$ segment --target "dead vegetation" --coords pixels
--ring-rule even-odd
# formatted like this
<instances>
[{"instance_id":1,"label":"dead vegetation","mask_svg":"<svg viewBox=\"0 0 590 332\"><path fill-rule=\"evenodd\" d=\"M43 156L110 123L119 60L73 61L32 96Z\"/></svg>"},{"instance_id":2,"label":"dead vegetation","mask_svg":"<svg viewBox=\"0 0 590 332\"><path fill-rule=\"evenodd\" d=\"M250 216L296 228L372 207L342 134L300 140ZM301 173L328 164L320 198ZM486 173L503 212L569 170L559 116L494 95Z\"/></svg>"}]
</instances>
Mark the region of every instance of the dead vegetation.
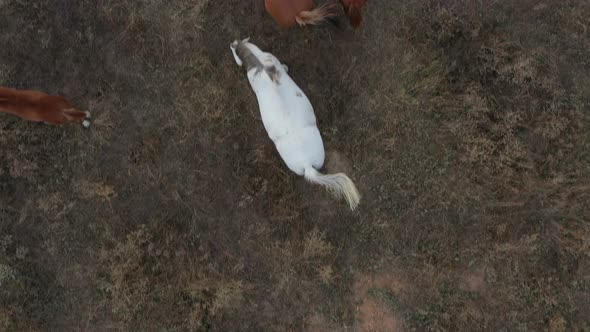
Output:
<instances>
[{"instance_id":1,"label":"dead vegetation","mask_svg":"<svg viewBox=\"0 0 590 332\"><path fill-rule=\"evenodd\" d=\"M590 6L580 1L507 2L371 0L364 15L366 26L354 32L324 28L280 30L255 2L234 0L122 1L38 1L34 7L10 0L0 2L0 84L66 94L94 115L92 130L27 123L3 114L0 124L0 330L310 330L588 330L590 313L590 227L589 119L590 82ZM322 191L287 172L261 126L256 102L243 73L230 57L229 42L246 36L284 60L313 103L327 150L326 169L351 175L364 198L358 214L352 214Z\"/></svg>"}]
</instances>

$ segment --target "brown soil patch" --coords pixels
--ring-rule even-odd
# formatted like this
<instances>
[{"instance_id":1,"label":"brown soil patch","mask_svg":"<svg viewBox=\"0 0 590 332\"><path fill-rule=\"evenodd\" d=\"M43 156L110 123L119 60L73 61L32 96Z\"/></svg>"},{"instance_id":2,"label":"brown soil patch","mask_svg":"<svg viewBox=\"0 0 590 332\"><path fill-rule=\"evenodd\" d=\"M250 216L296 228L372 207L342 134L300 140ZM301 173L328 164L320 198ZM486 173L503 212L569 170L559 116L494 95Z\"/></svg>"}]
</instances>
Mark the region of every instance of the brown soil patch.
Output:
<instances>
[{"instance_id":1,"label":"brown soil patch","mask_svg":"<svg viewBox=\"0 0 590 332\"><path fill-rule=\"evenodd\" d=\"M374 332L387 331L403 331L403 320L390 304L383 299L374 298L376 297L370 292L375 289L389 293L397 298L402 298L408 295L411 286L404 280L397 275L390 273L381 273L374 275L362 275L357 277L354 284L354 297L357 304L355 317L357 321L354 327L360 331Z\"/></svg>"},{"instance_id":2,"label":"brown soil patch","mask_svg":"<svg viewBox=\"0 0 590 332\"><path fill-rule=\"evenodd\" d=\"M480 271L471 272L467 272L462 276L460 285L461 289L468 291L481 293L486 290L485 272L480 270Z\"/></svg>"}]
</instances>

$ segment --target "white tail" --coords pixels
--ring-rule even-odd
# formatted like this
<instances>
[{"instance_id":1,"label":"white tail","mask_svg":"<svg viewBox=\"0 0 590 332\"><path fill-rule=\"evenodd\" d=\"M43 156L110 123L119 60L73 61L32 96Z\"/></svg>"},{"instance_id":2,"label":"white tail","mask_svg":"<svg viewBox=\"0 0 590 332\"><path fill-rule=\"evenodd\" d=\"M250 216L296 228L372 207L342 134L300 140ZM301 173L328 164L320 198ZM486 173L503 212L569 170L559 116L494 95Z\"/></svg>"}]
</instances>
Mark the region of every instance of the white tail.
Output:
<instances>
[{"instance_id":1,"label":"white tail","mask_svg":"<svg viewBox=\"0 0 590 332\"><path fill-rule=\"evenodd\" d=\"M305 172L304 177L310 182L318 184L323 186L334 195L339 198L344 197L352 211L358 206L360 200L360 196L354 184L350 178L343 173L325 175L318 172L312 167L310 166L305 168Z\"/></svg>"},{"instance_id":2,"label":"white tail","mask_svg":"<svg viewBox=\"0 0 590 332\"><path fill-rule=\"evenodd\" d=\"M309 11L302 11L296 15L295 19L297 23L301 26L308 25L317 25L323 22L328 18L338 16L338 9L336 1L328 1L322 5L313 9Z\"/></svg>"}]
</instances>

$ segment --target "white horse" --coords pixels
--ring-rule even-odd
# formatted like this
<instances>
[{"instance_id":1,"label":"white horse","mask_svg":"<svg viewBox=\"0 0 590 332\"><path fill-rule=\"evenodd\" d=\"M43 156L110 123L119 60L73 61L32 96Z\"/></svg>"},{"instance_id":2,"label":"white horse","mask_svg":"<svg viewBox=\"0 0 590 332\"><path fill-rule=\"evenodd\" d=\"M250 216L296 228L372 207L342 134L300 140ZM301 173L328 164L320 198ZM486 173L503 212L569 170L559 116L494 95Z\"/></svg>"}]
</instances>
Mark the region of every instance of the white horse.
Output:
<instances>
[{"instance_id":1,"label":"white horse","mask_svg":"<svg viewBox=\"0 0 590 332\"><path fill-rule=\"evenodd\" d=\"M322 138L317 127L313 107L306 96L287 73L288 68L273 55L262 51L247 38L241 41L235 40L230 47L236 62L240 66L245 64L250 85L256 94L264 126L270 138L274 143L281 157L291 171L306 178L310 182L324 186L337 197L344 197L352 210L356 208L360 200L360 196L354 184L349 177L342 173L327 175L321 174L318 170L324 165L325 153Z\"/></svg>"}]
</instances>

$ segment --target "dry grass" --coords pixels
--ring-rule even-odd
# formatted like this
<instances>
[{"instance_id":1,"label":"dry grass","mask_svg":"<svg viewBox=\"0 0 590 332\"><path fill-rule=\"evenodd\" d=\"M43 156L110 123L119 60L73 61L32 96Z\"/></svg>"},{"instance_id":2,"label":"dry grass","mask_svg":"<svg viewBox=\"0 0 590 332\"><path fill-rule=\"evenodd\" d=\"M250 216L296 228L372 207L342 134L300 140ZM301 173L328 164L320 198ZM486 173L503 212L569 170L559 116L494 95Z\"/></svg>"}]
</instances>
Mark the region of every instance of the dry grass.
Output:
<instances>
[{"instance_id":1,"label":"dry grass","mask_svg":"<svg viewBox=\"0 0 590 332\"><path fill-rule=\"evenodd\" d=\"M187 0L68 2L43 0L33 8L20 1L0 1L0 84L66 94L94 116L92 129L35 125L7 115L0 116L0 319L0 330L272 330L439 330L585 330L589 329L590 220L589 125L590 75L589 6L579 1L507 2L372 0L367 7L363 29L340 31L327 27L279 29L256 2ZM314 105L327 151L326 170L342 171L353 178L364 199L357 214L286 170L261 124L255 99L243 71L235 65L228 47L232 39L247 37L285 62Z\"/></svg>"}]
</instances>

